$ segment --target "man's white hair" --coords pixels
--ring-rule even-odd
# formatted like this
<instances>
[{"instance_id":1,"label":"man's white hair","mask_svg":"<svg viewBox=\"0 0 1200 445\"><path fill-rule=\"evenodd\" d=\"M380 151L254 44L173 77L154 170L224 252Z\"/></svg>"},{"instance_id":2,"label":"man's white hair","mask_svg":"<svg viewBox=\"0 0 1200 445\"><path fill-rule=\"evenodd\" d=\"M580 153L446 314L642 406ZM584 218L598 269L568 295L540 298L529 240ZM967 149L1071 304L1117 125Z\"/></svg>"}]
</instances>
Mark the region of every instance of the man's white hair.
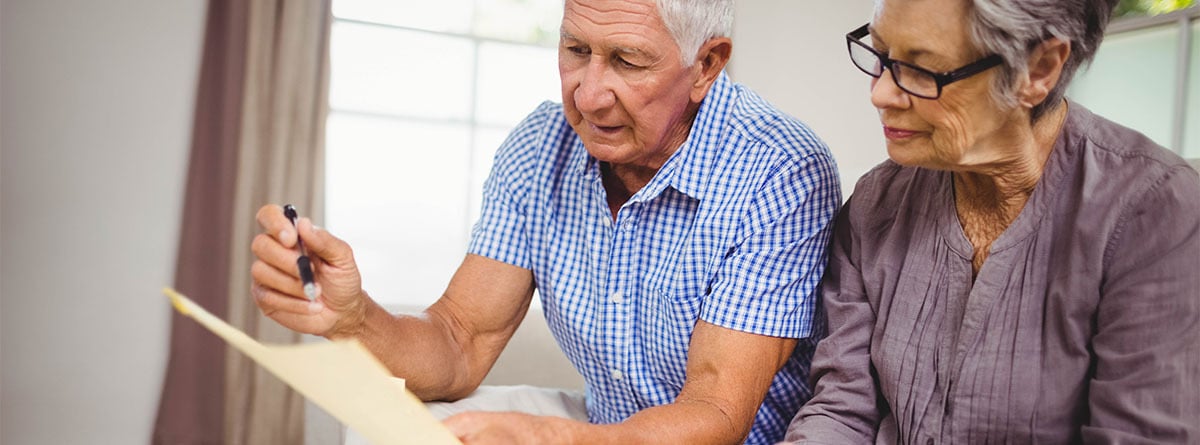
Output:
<instances>
[{"instance_id":1,"label":"man's white hair","mask_svg":"<svg viewBox=\"0 0 1200 445\"><path fill-rule=\"evenodd\" d=\"M718 37L729 37L732 31L733 21L733 0L656 0L659 13L668 30L678 45L684 66L691 66L696 60L697 53L702 45L710 39Z\"/></svg>"}]
</instances>

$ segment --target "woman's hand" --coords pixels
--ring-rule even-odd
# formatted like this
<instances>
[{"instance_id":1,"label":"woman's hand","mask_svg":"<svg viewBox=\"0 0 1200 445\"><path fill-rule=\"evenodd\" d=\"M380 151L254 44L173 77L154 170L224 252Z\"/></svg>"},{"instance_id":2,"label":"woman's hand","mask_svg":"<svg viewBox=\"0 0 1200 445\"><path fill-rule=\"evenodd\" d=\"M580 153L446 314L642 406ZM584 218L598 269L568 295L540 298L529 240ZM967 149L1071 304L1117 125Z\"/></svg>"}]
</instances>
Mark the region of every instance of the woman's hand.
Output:
<instances>
[{"instance_id":1,"label":"woman's hand","mask_svg":"<svg viewBox=\"0 0 1200 445\"><path fill-rule=\"evenodd\" d=\"M368 297L361 288L361 279L350 246L322 229L314 227L308 218L300 218L295 227L284 215L282 208L276 205L266 205L259 209L256 219L263 230L253 241L251 248L257 259L251 267L252 291L257 305L264 314L287 328L303 333L322 335L330 338L354 336L361 330L366 311ZM304 295L296 263L299 256L297 237L303 239L312 263L317 291L315 300L309 301Z\"/></svg>"}]
</instances>

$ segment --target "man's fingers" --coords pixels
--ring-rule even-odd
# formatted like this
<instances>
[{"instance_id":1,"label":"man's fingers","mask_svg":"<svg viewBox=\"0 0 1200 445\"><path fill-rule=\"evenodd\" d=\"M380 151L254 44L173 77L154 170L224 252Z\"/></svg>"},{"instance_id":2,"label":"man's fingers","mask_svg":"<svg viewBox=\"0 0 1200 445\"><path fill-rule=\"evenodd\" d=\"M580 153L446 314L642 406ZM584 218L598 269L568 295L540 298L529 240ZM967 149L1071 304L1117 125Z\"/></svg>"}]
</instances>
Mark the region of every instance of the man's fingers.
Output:
<instances>
[{"instance_id":1,"label":"man's fingers","mask_svg":"<svg viewBox=\"0 0 1200 445\"><path fill-rule=\"evenodd\" d=\"M298 272L296 261L299 256L299 252L294 249L285 247L274 237L265 233L260 233L252 240L251 249L255 256L260 260L268 264L293 276L298 277Z\"/></svg>"},{"instance_id":2,"label":"man's fingers","mask_svg":"<svg viewBox=\"0 0 1200 445\"><path fill-rule=\"evenodd\" d=\"M310 314L300 314L280 311L268 312L264 309L265 314L280 324L294 331L307 334L319 335L323 332L329 329L329 323L316 315Z\"/></svg>"},{"instance_id":3,"label":"man's fingers","mask_svg":"<svg viewBox=\"0 0 1200 445\"><path fill-rule=\"evenodd\" d=\"M336 268L346 268L353 267L354 263L353 252L350 246L342 240L334 236L327 231L314 226L309 218L300 218L298 225L299 232L310 255L318 257L326 263Z\"/></svg>"},{"instance_id":4,"label":"man's fingers","mask_svg":"<svg viewBox=\"0 0 1200 445\"><path fill-rule=\"evenodd\" d=\"M479 430L481 418L474 412L463 412L451 416L443 420L443 423L451 433L452 435L461 440L466 440Z\"/></svg>"},{"instance_id":5,"label":"man's fingers","mask_svg":"<svg viewBox=\"0 0 1200 445\"><path fill-rule=\"evenodd\" d=\"M296 242L296 232L290 220L284 215L282 207L272 204L261 206L256 215L256 220L265 233L269 234L276 239L284 246L289 248L295 246Z\"/></svg>"},{"instance_id":6,"label":"man's fingers","mask_svg":"<svg viewBox=\"0 0 1200 445\"><path fill-rule=\"evenodd\" d=\"M251 275L254 282L268 288L273 289L297 298L303 295L303 284L297 277L295 269L289 272L282 271L263 261L259 260L254 262L251 267Z\"/></svg>"},{"instance_id":7,"label":"man's fingers","mask_svg":"<svg viewBox=\"0 0 1200 445\"><path fill-rule=\"evenodd\" d=\"M257 304L264 314L283 322L278 318L284 314L290 314L311 316L324 308L322 304L284 294L255 282L251 290Z\"/></svg>"}]
</instances>

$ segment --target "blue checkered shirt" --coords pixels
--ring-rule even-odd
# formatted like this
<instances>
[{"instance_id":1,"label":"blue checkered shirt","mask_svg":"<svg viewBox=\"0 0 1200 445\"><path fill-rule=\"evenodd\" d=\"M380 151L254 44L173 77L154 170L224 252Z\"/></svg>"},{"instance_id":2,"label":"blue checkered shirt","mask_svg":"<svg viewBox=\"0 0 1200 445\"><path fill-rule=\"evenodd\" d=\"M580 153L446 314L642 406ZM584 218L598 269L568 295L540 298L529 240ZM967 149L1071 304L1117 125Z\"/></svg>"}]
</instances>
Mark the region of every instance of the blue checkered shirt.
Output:
<instances>
[{"instance_id":1,"label":"blue checkered shirt","mask_svg":"<svg viewBox=\"0 0 1200 445\"><path fill-rule=\"evenodd\" d=\"M608 205L597 160L591 157L565 119L561 104L544 103L521 123L498 150L490 177L485 183L482 216L473 229L469 252L532 270L548 324L562 350L585 379L587 407L592 423L616 423L643 409L673 402L684 384L689 340L698 318L722 327L761 335L802 339L791 358L774 378L746 443L773 443L780 440L795 411L812 395L807 383L810 357L824 327L814 315L831 223L841 200L836 166L826 146L801 122L784 114L722 73L702 104L687 140L666 162L648 184L619 209L615 222Z\"/></svg>"}]
</instances>

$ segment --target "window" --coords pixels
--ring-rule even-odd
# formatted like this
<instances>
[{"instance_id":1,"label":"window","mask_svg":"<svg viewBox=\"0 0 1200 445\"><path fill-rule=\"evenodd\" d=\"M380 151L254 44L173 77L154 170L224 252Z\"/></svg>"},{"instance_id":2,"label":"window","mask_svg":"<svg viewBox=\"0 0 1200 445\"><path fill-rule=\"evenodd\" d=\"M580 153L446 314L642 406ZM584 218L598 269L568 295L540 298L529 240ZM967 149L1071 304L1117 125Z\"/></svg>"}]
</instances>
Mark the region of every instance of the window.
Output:
<instances>
[{"instance_id":1,"label":"window","mask_svg":"<svg viewBox=\"0 0 1200 445\"><path fill-rule=\"evenodd\" d=\"M1187 8L1195 4L1195 0L1120 0L1116 6L1114 12L1114 18L1123 18L1149 16L1156 16Z\"/></svg>"},{"instance_id":2,"label":"window","mask_svg":"<svg viewBox=\"0 0 1200 445\"><path fill-rule=\"evenodd\" d=\"M1194 1L1171 0L1167 1L1123 0L1091 67L1079 73L1069 89L1069 96L1105 117L1141 132L1162 145L1188 158L1200 158L1200 6L1193 6Z\"/></svg>"},{"instance_id":3,"label":"window","mask_svg":"<svg viewBox=\"0 0 1200 445\"><path fill-rule=\"evenodd\" d=\"M513 126L544 100L560 101L556 49L562 0L334 0L331 42L330 114L327 123L326 188L326 226L353 246L366 288L383 305L425 306L435 301L463 258L472 223L478 218L482 185L490 169L493 154Z\"/></svg>"}]
</instances>

